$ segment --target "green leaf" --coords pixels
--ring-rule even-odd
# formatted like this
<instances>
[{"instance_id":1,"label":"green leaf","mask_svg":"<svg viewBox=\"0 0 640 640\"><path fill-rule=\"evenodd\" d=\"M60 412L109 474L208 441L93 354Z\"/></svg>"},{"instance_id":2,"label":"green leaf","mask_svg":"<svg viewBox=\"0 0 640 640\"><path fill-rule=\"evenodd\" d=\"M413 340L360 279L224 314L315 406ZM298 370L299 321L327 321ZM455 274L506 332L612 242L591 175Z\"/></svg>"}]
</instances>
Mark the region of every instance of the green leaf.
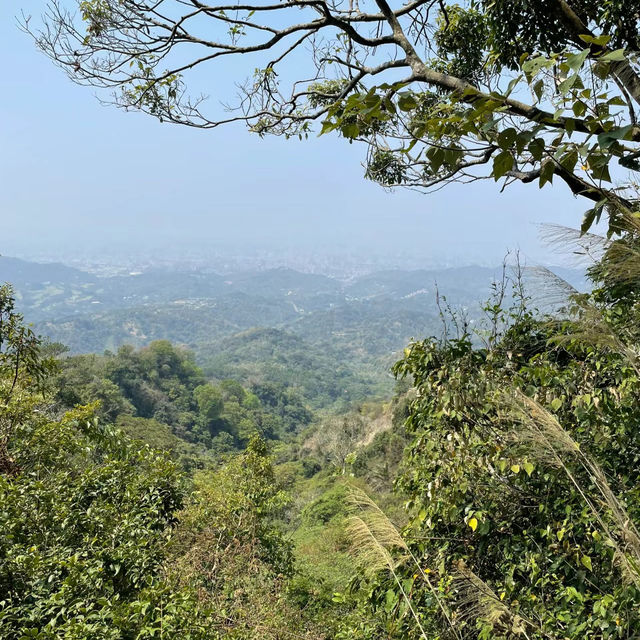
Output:
<instances>
[{"instance_id":1,"label":"green leaf","mask_svg":"<svg viewBox=\"0 0 640 640\"><path fill-rule=\"evenodd\" d=\"M442 165L444 158L444 150L440 147L430 147L427 152L427 156L430 162L432 171L437 172Z\"/></svg>"},{"instance_id":2,"label":"green leaf","mask_svg":"<svg viewBox=\"0 0 640 640\"><path fill-rule=\"evenodd\" d=\"M598 166L593 168L590 173L592 177L596 180L610 182L612 181L609 170L608 165Z\"/></svg>"},{"instance_id":3,"label":"green leaf","mask_svg":"<svg viewBox=\"0 0 640 640\"><path fill-rule=\"evenodd\" d=\"M587 105L583 102L581 100L577 100L573 105L572 110L573 108L573 112L576 117L580 117L584 115L587 109Z\"/></svg>"},{"instance_id":4,"label":"green leaf","mask_svg":"<svg viewBox=\"0 0 640 640\"><path fill-rule=\"evenodd\" d=\"M590 49L587 48L576 54L568 54L566 58L566 63L570 69L574 71L578 71L582 66L584 62L590 53Z\"/></svg>"},{"instance_id":5,"label":"green leaf","mask_svg":"<svg viewBox=\"0 0 640 640\"><path fill-rule=\"evenodd\" d=\"M505 150L503 151L494 158L493 167L493 176L496 181L499 179L512 169L514 164L514 159L510 152Z\"/></svg>"},{"instance_id":6,"label":"green leaf","mask_svg":"<svg viewBox=\"0 0 640 640\"><path fill-rule=\"evenodd\" d=\"M589 556L585 555L581 557L581 564L585 567L590 571L592 571L592 564L591 560Z\"/></svg>"},{"instance_id":7,"label":"green leaf","mask_svg":"<svg viewBox=\"0 0 640 640\"><path fill-rule=\"evenodd\" d=\"M579 38L583 41L589 44L594 44L598 46L605 46L611 40L611 36L607 35L601 35L596 37L591 35L583 34L585 35L579 35Z\"/></svg>"},{"instance_id":8,"label":"green leaf","mask_svg":"<svg viewBox=\"0 0 640 640\"><path fill-rule=\"evenodd\" d=\"M319 135L322 135L331 131L335 130L338 126L336 124L328 120L325 120L322 125L322 128Z\"/></svg>"},{"instance_id":9,"label":"green leaf","mask_svg":"<svg viewBox=\"0 0 640 640\"><path fill-rule=\"evenodd\" d=\"M360 134L360 130L357 124L353 123L348 123L341 126L341 131L344 137L351 139L355 138Z\"/></svg>"},{"instance_id":10,"label":"green leaf","mask_svg":"<svg viewBox=\"0 0 640 640\"><path fill-rule=\"evenodd\" d=\"M417 109L418 103L413 93L404 93L399 95L397 104L399 109L406 112L411 111Z\"/></svg>"},{"instance_id":11,"label":"green leaf","mask_svg":"<svg viewBox=\"0 0 640 640\"><path fill-rule=\"evenodd\" d=\"M534 159L538 161L541 160L545 149L545 143L544 139L540 138L536 138L532 140L528 146L528 149Z\"/></svg>"},{"instance_id":12,"label":"green leaf","mask_svg":"<svg viewBox=\"0 0 640 640\"><path fill-rule=\"evenodd\" d=\"M591 209L590 209L585 212L581 226L581 234L587 233L597 218L599 220L602 209L602 207L597 205Z\"/></svg>"},{"instance_id":13,"label":"green leaf","mask_svg":"<svg viewBox=\"0 0 640 640\"><path fill-rule=\"evenodd\" d=\"M605 81L608 77L610 72L610 65L606 62L599 59L597 63L592 66L593 73L600 79Z\"/></svg>"},{"instance_id":14,"label":"green leaf","mask_svg":"<svg viewBox=\"0 0 640 640\"><path fill-rule=\"evenodd\" d=\"M388 589L386 593L385 600L385 609L389 614L397 606L399 599L399 594L392 589Z\"/></svg>"},{"instance_id":15,"label":"green leaf","mask_svg":"<svg viewBox=\"0 0 640 640\"><path fill-rule=\"evenodd\" d=\"M573 74L560 83L558 85L557 89L559 93L564 94L568 93L574 86L577 82L579 78L578 74ZM582 86L578 88L583 88Z\"/></svg>"},{"instance_id":16,"label":"green leaf","mask_svg":"<svg viewBox=\"0 0 640 640\"><path fill-rule=\"evenodd\" d=\"M522 63L522 69L529 80L530 80L543 69L553 67L555 63L555 61L543 56L539 56L537 57L528 59Z\"/></svg>"},{"instance_id":17,"label":"green leaf","mask_svg":"<svg viewBox=\"0 0 640 640\"><path fill-rule=\"evenodd\" d=\"M525 462L524 464L523 462L523 467L528 476L531 476L533 471L534 471L534 466L533 464L529 462Z\"/></svg>"},{"instance_id":18,"label":"green leaf","mask_svg":"<svg viewBox=\"0 0 640 640\"><path fill-rule=\"evenodd\" d=\"M634 125L631 124L626 126L614 129L601 134L598 137L598 144L603 149L607 149L612 146L614 142L625 138L630 131L632 130Z\"/></svg>"},{"instance_id":19,"label":"green leaf","mask_svg":"<svg viewBox=\"0 0 640 640\"><path fill-rule=\"evenodd\" d=\"M532 88L536 96L538 101L540 101L542 97L544 89L544 83L541 79L534 84Z\"/></svg>"},{"instance_id":20,"label":"green leaf","mask_svg":"<svg viewBox=\"0 0 640 640\"><path fill-rule=\"evenodd\" d=\"M512 79L509 83L507 89L505 93L505 97L507 97L512 93L513 89L517 86L518 82L522 79L522 75L518 75L518 76Z\"/></svg>"},{"instance_id":21,"label":"green leaf","mask_svg":"<svg viewBox=\"0 0 640 640\"><path fill-rule=\"evenodd\" d=\"M554 173L555 169L555 163L549 159L542 163L539 182L539 187L542 188L547 182L552 183Z\"/></svg>"},{"instance_id":22,"label":"green leaf","mask_svg":"<svg viewBox=\"0 0 640 640\"><path fill-rule=\"evenodd\" d=\"M624 49L618 49L602 55L598 58L601 61L611 62L624 61L626 58Z\"/></svg>"},{"instance_id":23,"label":"green leaf","mask_svg":"<svg viewBox=\"0 0 640 640\"><path fill-rule=\"evenodd\" d=\"M498 136L498 145L504 150L508 149L513 146L516 140L517 136L517 131L513 128L509 128L500 132Z\"/></svg>"},{"instance_id":24,"label":"green leaf","mask_svg":"<svg viewBox=\"0 0 640 640\"><path fill-rule=\"evenodd\" d=\"M577 150L573 149L564 154L560 159L560 165L568 171L572 173L578 160L578 155Z\"/></svg>"}]
</instances>

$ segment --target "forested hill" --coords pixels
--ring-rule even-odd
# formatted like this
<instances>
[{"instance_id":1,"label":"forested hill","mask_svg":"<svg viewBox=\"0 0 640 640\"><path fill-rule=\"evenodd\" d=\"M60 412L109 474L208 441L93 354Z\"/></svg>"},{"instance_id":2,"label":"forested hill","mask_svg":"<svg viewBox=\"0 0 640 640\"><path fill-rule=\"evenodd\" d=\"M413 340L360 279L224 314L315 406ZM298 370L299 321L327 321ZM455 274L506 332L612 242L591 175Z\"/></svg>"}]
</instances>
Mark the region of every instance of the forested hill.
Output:
<instances>
[{"instance_id":1,"label":"forested hill","mask_svg":"<svg viewBox=\"0 0 640 640\"><path fill-rule=\"evenodd\" d=\"M436 304L436 285L452 304L466 307L471 318L478 314L481 301L488 296L492 280L499 274L499 269L479 267L411 271L393 270L374 273L353 279L344 280L282 268L222 275L199 271L174 271L159 269L134 274L103 277L59 264L31 262L0 256L0 281L12 282L20 309L39 331L53 340L63 342L75 353L115 350L122 344L141 346L157 339L166 339L187 345L199 352L201 347L255 327L279 328L294 333L311 344L325 348L329 345L346 358L384 356L403 348L411 337L430 335L439 332L439 316ZM579 273L562 274L578 281Z\"/></svg>"},{"instance_id":2,"label":"forested hill","mask_svg":"<svg viewBox=\"0 0 640 640\"><path fill-rule=\"evenodd\" d=\"M482 303L490 294L492 282L501 275L501 270L474 266L436 270L387 270L352 278L341 279L284 268L226 274L159 269L105 277L59 264L31 262L0 256L0 280L13 283L18 308L41 335L67 346L71 354L116 352L123 344L140 347L161 339L189 347L207 375L220 380L230 378L257 383L274 383L296 388L313 408L347 406L367 398L389 396L394 382L388 370L411 338L439 335L443 329L436 294L441 293L440 304L463 308L471 322L483 317ZM562 275L580 281L580 274L569 272Z\"/></svg>"}]
</instances>

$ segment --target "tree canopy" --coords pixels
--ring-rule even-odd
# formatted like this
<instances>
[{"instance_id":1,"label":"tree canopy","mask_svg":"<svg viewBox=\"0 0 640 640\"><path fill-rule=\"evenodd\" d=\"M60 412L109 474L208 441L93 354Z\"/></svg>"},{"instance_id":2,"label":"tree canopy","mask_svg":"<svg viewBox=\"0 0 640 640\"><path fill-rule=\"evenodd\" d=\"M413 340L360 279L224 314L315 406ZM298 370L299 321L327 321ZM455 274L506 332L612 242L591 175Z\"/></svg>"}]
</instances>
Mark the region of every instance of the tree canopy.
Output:
<instances>
[{"instance_id":1,"label":"tree canopy","mask_svg":"<svg viewBox=\"0 0 640 640\"><path fill-rule=\"evenodd\" d=\"M321 132L336 131L349 140L367 144L367 176L387 187L403 185L428 190L453 181L471 181L486 177L506 182L537 182L541 187L558 177L575 193L596 203L586 217L585 229L609 207L616 211L635 209L635 189L614 185L619 171L638 172L640 132L635 113L640 106L640 78L638 74L639 18L635 1L539 0L534 2L414 0L394 9L386 0L251 2L210 4L195 0L82 0L73 13L64 0L51 0L42 29L25 25L35 35L38 45L78 82L113 90L113 101L124 108L144 111L165 121L205 128L242 120L256 133L307 136L314 121L322 122ZM252 69L227 114L212 110L199 91L211 91L228 103L231 99L216 79L217 65L226 65L236 73L235 57Z\"/></svg>"}]
</instances>

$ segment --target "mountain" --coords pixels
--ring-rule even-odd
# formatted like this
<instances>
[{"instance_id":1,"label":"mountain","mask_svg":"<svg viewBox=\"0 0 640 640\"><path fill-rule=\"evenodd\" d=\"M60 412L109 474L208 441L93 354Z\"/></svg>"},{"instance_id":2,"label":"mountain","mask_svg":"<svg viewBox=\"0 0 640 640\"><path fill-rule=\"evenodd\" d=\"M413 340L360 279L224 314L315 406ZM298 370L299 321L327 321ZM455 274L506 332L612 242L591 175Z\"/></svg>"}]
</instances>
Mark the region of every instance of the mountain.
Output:
<instances>
[{"instance_id":1,"label":"mountain","mask_svg":"<svg viewBox=\"0 0 640 640\"><path fill-rule=\"evenodd\" d=\"M39 286L49 284L67 286L74 284L83 284L95 281L95 277L88 273L59 263L43 263L33 262L11 257L0 256L0 280L9 282L17 289L34 286Z\"/></svg>"},{"instance_id":2,"label":"mountain","mask_svg":"<svg viewBox=\"0 0 640 640\"><path fill-rule=\"evenodd\" d=\"M440 270L417 270L413 271L399 270L389 270L370 274L360 278L346 287L346 292L350 297L360 299L365 298L388 297L396 299L426 296L433 302L436 293L436 289L450 297L468 298L470 291L488 291L492 280L499 276L499 270L482 267L470 266Z\"/></svg>"},{"instance_id":3,"label":"mountain","mask_svg":"<svg viewBox=\"0 0 640 640\"><path fill-rule=\"evenodd\" d=\"M197 353L205 373L214 378L222 380L228 378L246 381L250 384L275 384L295 389L316 408L342 404L346 405L372 397L389 394L394 384L388 371L383 368L367 372L357 360L353 362L343 362L333 350L317 347L292 332L271 328L256 328L207 344L199 345Z\"/></svg>"},{"instance_id":4,"label":"mountain","mask_svg":"<svg viewBox=\"0 0 640 640\"><path fill-rule=\"evenodd\" d=\"M196 351L211 355L211 345L256 327L277 329L303 340L306 349L313 347L332 354L335 362L369 368L386 367L410 339L440 334L442 328L436 294L455 307L464 307L468 318L477 320L482 316L481 303L489 296L492 282L501 276L501 270L474 266L435 270L386 270L347 280L300 272L286 268L246 271L222 275L206 272L154 268L143 272L108 277L95 275L59 264L42 264L0 256L0 281L6 280L14 285L19 308L40 332L69 346L72 352L99 352L116 349L127 342L139 347L159 338L187 345ZM561 276L583 288L583 273L564 269Z\"/></svg>"}]
</instances>

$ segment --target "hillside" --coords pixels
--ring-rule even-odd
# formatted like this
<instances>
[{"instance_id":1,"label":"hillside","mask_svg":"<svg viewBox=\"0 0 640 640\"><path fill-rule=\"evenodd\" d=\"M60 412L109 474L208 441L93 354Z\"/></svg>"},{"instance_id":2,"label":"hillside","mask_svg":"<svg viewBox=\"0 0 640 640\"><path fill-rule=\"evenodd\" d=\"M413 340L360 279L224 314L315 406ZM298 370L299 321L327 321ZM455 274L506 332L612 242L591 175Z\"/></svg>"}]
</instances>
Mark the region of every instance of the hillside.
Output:
<instances>
[{"instance_id":1,"label":"hillside","mask_svg":"<svg viewBox=\"0 0 640 640\"><path fill-rule=\"evenodd\" d=\"M159 268L123 276L101 277L56 263L37 263L1 256L0 261L0 281L12 282L21 312L43 333L68 345L73 352L104 351L128 342L140 346L156 339L168 339L195 347L255 327L273 327L287 330L324 347L328 341L336 340L339 350L378 356L403 348L407 338L428 335L438 331L436 288L453 304L467 307L473 315L478 315L478 304L488 296L492 280L499 276L499 270L473 266L438 270L387 270L345 280L283 268L222 275L201 271L175 271ZM576 277L576 272L564 270L563 277Z\"/></svg>"},{"instance_id":2,"label":"hillside","mask_svg":"<svg viewBox=\"0 0 640 640\"><path fill-rule=\"evenodd\" d=\"M342 362L340 354L314 346L297 335L283 330L258 328L249 330L213 343L200 345L198 349L199 359L206 374L217 379L228 379L245 380L250 384L273 384L294 388L314 407L344 406L371 397L390 394L394 385L389 370L364 370L364 367Z\"/></svg>"},{"instance_id":3,"label":"hillside","mask_svg":"<svg viewBox=\"0 0 640 640\"><path fill-rule=\"evenodd\" d=\"M102 277L57 264L41 264L0 256L0 279L14 283L18 307L41 334L68 346L72 354L114 352L125 343L139 348L159 339L186 346L194 352L198 363L214 378L273 383L296 389L314 408L347 406L371 396L388 396L394 387L389 369L409 340L441 335L442 323L437 302L438 292L452 306L463 308L471 322L483 318L482 302L489 296L492 282L500 276L500 270L474 266L436 270L387 270L345 280L283 268L221 275L204 271L181 271L156 268L140 273ZM565 269L563 276L579 281L580 274Z\"/></svg>"}]
</instances>

